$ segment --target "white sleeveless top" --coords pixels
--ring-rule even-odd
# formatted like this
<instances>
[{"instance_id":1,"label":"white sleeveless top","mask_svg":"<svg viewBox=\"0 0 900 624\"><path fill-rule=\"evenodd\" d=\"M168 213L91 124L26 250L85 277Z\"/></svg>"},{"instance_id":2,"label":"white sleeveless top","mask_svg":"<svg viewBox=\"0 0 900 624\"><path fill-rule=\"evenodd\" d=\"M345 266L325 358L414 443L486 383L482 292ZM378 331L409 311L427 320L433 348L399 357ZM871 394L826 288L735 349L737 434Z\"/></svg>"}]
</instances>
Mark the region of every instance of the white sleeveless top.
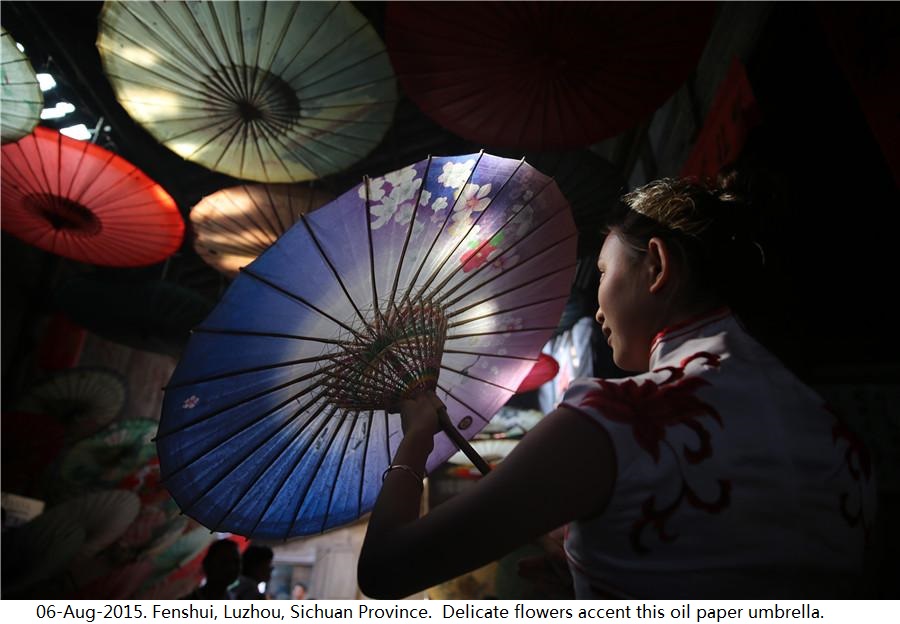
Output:
<instances>
[{"instance_id":1,"label":"white sleeveless top","mask_svg":"<svg viewBox=\"0 0 900 624\"><path fill-rule=\"evenodd\" d=\"M723 309L660 333L651 347L651 372L623 379L583 379L573 383L561 404L586 415L608 432L615 450L617 474L610 502L594 519L570 523L565 545L578 597L691 598L837 598L856 593L866 536L874 516L876 495L870 461L860 441L827 410L824 401L743 330L729 310Z\"/></svg>"}]
</instances>

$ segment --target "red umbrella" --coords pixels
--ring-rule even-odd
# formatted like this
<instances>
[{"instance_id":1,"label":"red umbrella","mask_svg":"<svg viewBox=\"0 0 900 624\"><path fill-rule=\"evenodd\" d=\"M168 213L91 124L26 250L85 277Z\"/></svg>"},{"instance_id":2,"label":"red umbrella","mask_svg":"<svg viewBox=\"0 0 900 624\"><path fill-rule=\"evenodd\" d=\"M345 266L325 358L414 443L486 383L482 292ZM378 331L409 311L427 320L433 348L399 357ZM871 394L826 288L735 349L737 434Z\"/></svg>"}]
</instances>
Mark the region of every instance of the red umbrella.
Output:
<instances>
[{"instance_id":1,"label":"red umbrella","mask_svg":"<svg viewBox=\"0 0 900 624\"><path fill-rule=\"evenodd\" d=\"M92 264L122 267L151 265L164 260L180 247L184 232L184 222L172 197L160 186L131 164L115 154L94 144L69 138L47 128L39 127L32 134L2 149L2 229L31 244L58 255Z\"/></svg>"},{"instance_id":2,"label":"red umbrella","mask_svg":"<svg viewBox=\"0 0 900 624\"><path fill-rule=\"evenodd\" d=\"M522 393L534 390L554 378L559 371L559 364L553 357L542 353L530 371L517 388L517 393Z\"/></svg>"},{"instance_id":3,"label":"red umbrella","mask_svg":"<svg viewBox=\"0 0 900 624\"><path fill-rule=\"evenodd\" d=\"M618 134L646 118L684 82L703 51L716 9L716 3L496 2L462 3L396 2L387 4L387 49L405 93L430 117L459 136L484 145L530 149L553 149L585 146Z\"/></svg>"}]
</instances>

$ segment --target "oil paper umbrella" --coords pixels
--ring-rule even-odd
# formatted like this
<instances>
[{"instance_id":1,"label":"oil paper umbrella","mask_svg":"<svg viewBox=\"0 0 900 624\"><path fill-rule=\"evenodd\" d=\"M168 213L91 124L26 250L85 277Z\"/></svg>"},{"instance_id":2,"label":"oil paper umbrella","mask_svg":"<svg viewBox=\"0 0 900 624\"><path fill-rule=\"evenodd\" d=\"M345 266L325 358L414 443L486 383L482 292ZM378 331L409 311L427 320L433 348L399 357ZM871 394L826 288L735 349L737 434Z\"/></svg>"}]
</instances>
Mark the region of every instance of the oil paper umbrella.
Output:
<instances>
[{"instance_id":1,"label":"oil paper umbrella","mask_svg":"<svg viewBox=\"0 0 900 624\"><path fill-rule=\"evenodd\" d=\"M82 262L106 266L131 267L155 264L165 259L178 249L183 239L184 223L173 199L156 183L127 161L100 146L66 137L55 131L38 126L33 134L2 148L2 226L4 230L28 243L52 253Z\"/></svg>"},{"instance_id":2,"label":"oil paper umbrella","mask_svg":"<svg viewBox=\"0 0 900 624\"><path fill-rule=\"evenodd\" d=\"M575 263L576 233L568 206L552 179L523 162L481 154L428 159L363 183L305 217L239 275L209 318L196 328L166 391L157 442L163 481L184 512L212 529L248 536L279 538L316 533L354 520L371 509L401 434L399 416L387 414L385 408L421 389L434 388L449 410L426 467L434 469L484 426L524 379L556 325L569 291Z\"/></svg>"},{"instance_id":3,"label":"oil paper umbrella","mask_svg":"<svg viewBox=\"0 0 900 624\"><path fill-rule=\"evenodd\" d=\"M77 558L88 558L99 552L114 542L123 534L136 518L140 509L139 499L133 493L122 490L104 490L77 497L49 508L43 515L48 521L68 522L82 526L85 531L85 538L82 546L76 554Z\"/></svg>"},{"instance_id":4,"label":"oil paper umbrella","mask_svg":"<svg viewBox=\"0 0 900 624\"><path fill-rule=\"evenodd\" d=\"M251 262L273 243L299 219L301 214L307 214L334 198L327 192L300 185L268 185L256 184L223 189L204 198L191 210L190 218L195 235L194 249L208 264L230 277L234 277L240 269Z\"/></svg>"},{"instance_id":5,"label":"oil paper umbrella","mask_svg":"<svg viewBox=\"0 0 900 624\"><path fill-rule=\"evenodd\" d=\"M16 43L5 28L0 27L0 138L3 144L17 140L31 133L40 120L40 114L43 107L43 94L32 66L25 54L19 50Z\"/></svg>"},{"instance_id":6,"label":"oil paper umbrella","mask_svg":"<svg viewBox=\"0 0 900 624\"><path fill-rule=\"evenodd\" d=\"M187 341L190 330L212 310L213 302L189 289L166 281L130 282L105 281L92 275L78 275L68 279L55 290L52 296L52 303L81 325L105 339L140 350L178 356Z\"/></svg>"},{"instance_id":7,"label":"oil paper umbrella","mask_svg":"<svg viewBox=\"0 0 900 624\"><path fill-rule=\"evenodd\" d=\"M66 437L70 440L77 440L96 432L120 416L127 400L127 392L124 378L114 370L87 367L70 369L54 373L30 387L14 404L19 411L40 412L56 418L66 429Z\"/></svg>"},{"instance_id":8,"label":"oil paper umbrella","mask_svg":"<svg viewBox=\"0 0 900 624\"><path fill-rule=\"evenodd\" d=\"M100 17L98 46L106 73L122 106L158 140L186 159L238 178L266 182L300 182L342 170L368 154L378 144L391 123L396 96L394 75L383 44L373 28L350 2L238 2L106 2Z\"/></svg>"},{"instance_id":9,"label":"oil paper umbrella","mask_svg":"<svg viewBox=\"0 0 900 624\"><path fill-rule=\"evenodd\" d=\"M709 33L717 6L710 3L487 2L483 3L396 2L388 4L386 26L388 50L404 92L430 117L459 136L482 145L538 150L583 147L615 135L644 120L682 84L697 63Z\"/></svg>"},{"instance_id":10,"label":"oil paper umbrella","mask_svg":"<svg viewBox=\"0 0 900 624\"><path fill-rule=\"evenodd\" d=\"M156 421L140 419L127 419L118 421L101 431L75 444L62 456L60 470L61 481L60 486L75 492L88 488L113 487L132 471L149 460L154 454L152 437L157 425Z\"/></svg>"}]
</instances>

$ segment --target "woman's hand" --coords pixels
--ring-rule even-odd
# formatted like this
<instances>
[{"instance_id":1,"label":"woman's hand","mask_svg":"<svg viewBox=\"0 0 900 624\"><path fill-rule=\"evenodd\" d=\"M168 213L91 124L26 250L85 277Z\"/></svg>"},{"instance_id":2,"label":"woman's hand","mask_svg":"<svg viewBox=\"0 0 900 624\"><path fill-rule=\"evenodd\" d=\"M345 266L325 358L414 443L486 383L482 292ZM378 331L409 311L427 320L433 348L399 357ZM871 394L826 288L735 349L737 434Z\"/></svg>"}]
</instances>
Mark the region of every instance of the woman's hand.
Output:
<instances>
[{"instance_id":1,"label":"woman's hand","mask_svg":"<svg viewBox=\"0 0 900 624\"><path fill-rule=\"evenodd\" d=\"M412 398L400 402L398 407L401 415L402 428L406 437L432 437L441 430L440 419L440 412L446 410L445 406L433 391L429 390L420 393Z\"/></svg>"}]
</instances>

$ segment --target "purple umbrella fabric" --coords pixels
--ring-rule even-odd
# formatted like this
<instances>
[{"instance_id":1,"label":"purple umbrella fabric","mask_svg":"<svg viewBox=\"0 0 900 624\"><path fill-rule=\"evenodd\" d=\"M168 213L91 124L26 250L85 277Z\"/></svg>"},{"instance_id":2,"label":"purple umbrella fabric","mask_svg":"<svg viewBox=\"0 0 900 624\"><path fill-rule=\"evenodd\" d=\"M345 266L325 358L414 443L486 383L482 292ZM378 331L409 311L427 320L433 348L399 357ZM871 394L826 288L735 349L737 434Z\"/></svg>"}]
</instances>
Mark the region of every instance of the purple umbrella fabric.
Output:
<instances>
[{"instance_id":1,"label":"purple umbrella fabric","mask_svg":"<svg viewBox=\"0 0 900 624\"><path fill-rule=\"evenodd\" d=\"M305 216L238 276L214 311L195 331L166 390L157 443L163 481L184 512L211 529L250 537L281 538L318 533L353 521L372 509L385 471L402 436L399 415L386 413L386 406L423 388L433 388L447 406L451 425L467 439L475 435L518 388L557 325L573 279L577 236L568 204L552 180L524 162L481 153L428 159L363 183L317 211ZM446 434L440 433L426 467L433 470L458 450Z\"/></svg>"}]
</instances>

